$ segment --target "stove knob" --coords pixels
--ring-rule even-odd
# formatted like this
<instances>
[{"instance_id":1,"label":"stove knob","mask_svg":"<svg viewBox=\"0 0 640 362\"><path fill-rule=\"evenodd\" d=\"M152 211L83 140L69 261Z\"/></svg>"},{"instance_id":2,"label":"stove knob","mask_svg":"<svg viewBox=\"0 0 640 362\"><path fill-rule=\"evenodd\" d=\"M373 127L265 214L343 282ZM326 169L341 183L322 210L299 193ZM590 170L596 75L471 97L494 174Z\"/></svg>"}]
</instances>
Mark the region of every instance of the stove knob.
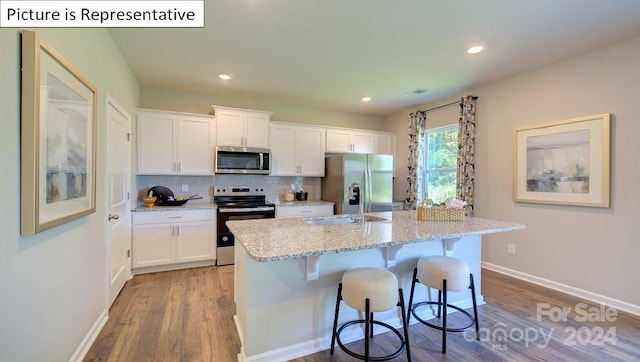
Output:
<instances>
[{"instance_id":1,"label":"stove knob","mask_svg":"<svg viewBox=\"0 0 640 362\"><path fill-rule=\"evenodd\" d=\"M221 240L225 242L229 240L229 237L227 236L223 236L222 238L223 239Z\"/></svg>"}]
</instances>

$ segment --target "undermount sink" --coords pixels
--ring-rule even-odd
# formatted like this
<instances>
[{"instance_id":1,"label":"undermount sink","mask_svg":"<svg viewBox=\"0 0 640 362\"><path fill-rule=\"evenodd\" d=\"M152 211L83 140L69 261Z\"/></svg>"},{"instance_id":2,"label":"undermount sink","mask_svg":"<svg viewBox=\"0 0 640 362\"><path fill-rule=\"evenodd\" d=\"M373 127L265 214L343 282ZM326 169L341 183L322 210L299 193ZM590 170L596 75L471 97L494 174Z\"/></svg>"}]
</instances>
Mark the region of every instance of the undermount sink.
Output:
<instances>
[{"instance_id":1,"label":"undermount sink","mask_svg":"<svg viewBox=\"0 0 640 362\"><path fill-rule=\"evenodd\" d=\"M357 216L340 215L338 216L316 217L309 218L305 218L302 220L306 223L314 225L336 225L357 223L362 221L363 217ZM364 215L364 223L365 222L388 221L387 219L380 217L369 215Z\"/></svg>"}]
</instances>

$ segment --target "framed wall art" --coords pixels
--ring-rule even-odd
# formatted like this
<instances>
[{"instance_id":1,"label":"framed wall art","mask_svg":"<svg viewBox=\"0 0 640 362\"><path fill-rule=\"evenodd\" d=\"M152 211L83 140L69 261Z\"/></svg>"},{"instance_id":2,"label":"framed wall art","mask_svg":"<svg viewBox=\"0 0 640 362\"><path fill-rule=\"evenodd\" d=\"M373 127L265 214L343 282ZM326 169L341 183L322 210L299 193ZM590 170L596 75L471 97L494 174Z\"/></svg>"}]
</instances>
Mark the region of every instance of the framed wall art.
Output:
<instances>
[{"instance_id":1,"label":"framed wall art","mask_svg":"<svg viewBox=\"0 0 640 362\"><path fill-rule=\"evenodd\" d=\"M591 116L572 119L516 129L514 133L515 156L514 201L519 202L541 203L601 207L610 207L610 114L606 113Z\"/></svg>"},{"instance_id":2,"label":"framed wall art","mask_svg":"<svg viewBox=\"0 0 640 362\"><path fill-rule=\"evenodd\" d=\"M22 58L21 109L21 234L28 235L40 232L95 212L95 185L97 101L96 88L65 59L34 32L23 30L21 34Z\"/></svg>"}]
</instances>

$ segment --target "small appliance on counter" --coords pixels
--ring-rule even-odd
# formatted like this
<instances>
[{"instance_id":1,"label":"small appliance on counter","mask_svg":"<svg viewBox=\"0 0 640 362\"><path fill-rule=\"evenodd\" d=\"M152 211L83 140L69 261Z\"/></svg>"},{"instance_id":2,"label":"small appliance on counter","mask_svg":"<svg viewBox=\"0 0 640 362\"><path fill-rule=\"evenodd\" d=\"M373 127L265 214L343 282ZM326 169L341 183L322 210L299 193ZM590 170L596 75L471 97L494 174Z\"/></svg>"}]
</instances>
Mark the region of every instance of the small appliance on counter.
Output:
<instances>
[{"instance_id":1,"label":"small appliance on counter","mask_svg":"<svg viewBox=\"0 0 640 362\"><path fill-rule=\"evenodd\" d=\"M296 192L295 193L295 200L298 201L306 201L308 198L308 192L300 191Z\"/></svg>"},{"instance_id":2,"label":"small appliance on counter","mask_svg":"<svg viewBox=\"0 0 640 362\"><path fill-rule=\"evenodd\" d=\"M147 196L144 200L146 205L148 199L155 198L155 205L160 206L180 206L186 204L190 200L199 199L203 199L196 194L185 198L183 197L175 197L173 191L167 187L163 186L155 186L150 188L147 192Z\"/></svg>"}]
</instances>

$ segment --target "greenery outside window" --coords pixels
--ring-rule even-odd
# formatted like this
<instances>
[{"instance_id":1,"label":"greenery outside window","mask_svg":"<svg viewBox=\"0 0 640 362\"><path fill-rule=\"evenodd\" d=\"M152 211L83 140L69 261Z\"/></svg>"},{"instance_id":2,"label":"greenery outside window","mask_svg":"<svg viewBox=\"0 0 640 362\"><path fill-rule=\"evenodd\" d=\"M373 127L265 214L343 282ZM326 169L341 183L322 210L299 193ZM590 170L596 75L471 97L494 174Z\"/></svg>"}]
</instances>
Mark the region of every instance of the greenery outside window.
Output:
<instances>
[{"instance_id":1,"label":"greenery outside window","mask_svg":"<svg viewBox=\"0 0 640 362\"><path fill-rule=\"evenodd\" d=\"M422 189L422 195L429 192L429 196L436 204L444 202L449 197L456 198L457 161L458 141L458 124L454 125L447 126L431 129L427 129L424 134L424 142L425 148L423 164L424 175Z\"/></svg>"}]
</instances>

